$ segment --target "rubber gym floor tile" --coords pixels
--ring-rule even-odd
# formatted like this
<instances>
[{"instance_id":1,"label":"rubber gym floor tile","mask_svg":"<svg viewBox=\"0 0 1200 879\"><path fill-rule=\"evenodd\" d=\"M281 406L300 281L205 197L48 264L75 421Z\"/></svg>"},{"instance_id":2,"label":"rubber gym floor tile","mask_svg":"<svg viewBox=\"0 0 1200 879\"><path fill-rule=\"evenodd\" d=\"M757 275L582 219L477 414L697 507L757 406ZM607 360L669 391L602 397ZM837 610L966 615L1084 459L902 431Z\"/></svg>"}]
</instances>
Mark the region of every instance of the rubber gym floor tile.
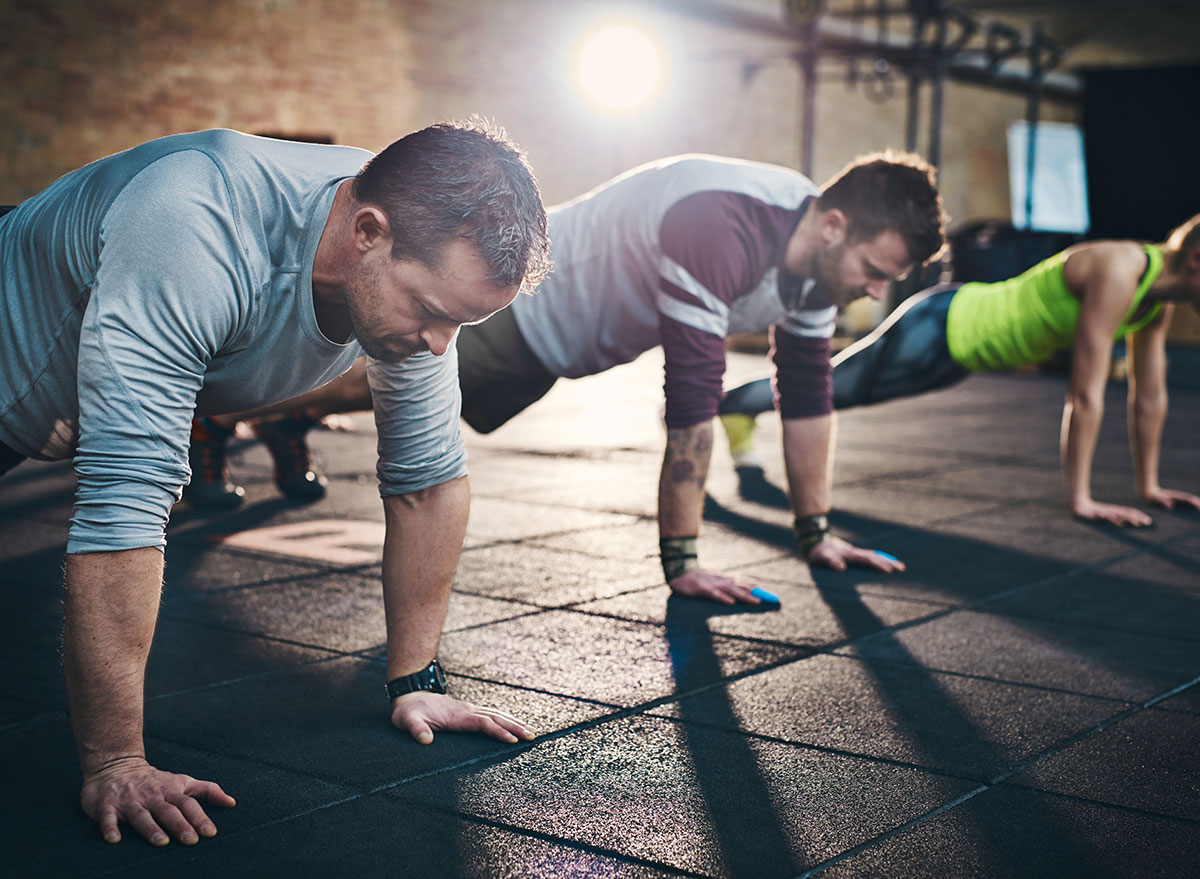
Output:
<instances>
[{"instance_id":1,"label":"rubber gym floor tile","mask_svg":"<svg viewBox=\"0 0 1200 879\"><path fill-rule=\"evenodd\" d=\"M1102 523L1091 523L1074 520L1068 514L1064 505L1056 500L1051 503L1030 502L989 509L944 523L939 529L954 534L961 534L1010 546L1021 551L1050 554L1077 565L1091 565L1149 549L1165 542L1170 546L1194 531L1200 522L1189 522L1180 517L1147 509L1155 518L1155 524L1147 528L1122 528ZM1134 498L1127 498L1128 503L1135 503Z\"/></svg>"},{"instance_id":2,"label":"rubber gym floor tile","mask_svg":"<svg viewBox=\"0 0 1200 879\"><path fill-rule=\"evenodd\" d=\"M887 488L872 481L868 483L834 487L835 515L835 530L849 539L854 536L862 539L881 532L936 527L937 523L995 508L1000 501L932 496Z\"/></svg>"},{"instance_id":3,"label":"rubber gym floor tile","mask_svg":"<svg viewBox=\"0 0 1200 879\"><path fill-rule=\"evenodd\" d=\"M284 818L345 797L348 793L338 786L257 762L232 759L203 747L193 749L178 743L147 739L149 761L160 768L216 782L239 802L235 808L207 807L206 812L218 829L216 838L202 840L193 848L174 842L164 848L154 848L126 824L121 825L122 841L115 845L103 842L98 827L79 808L80 780L72 735L64 715L17 730L0 731L0 782L8 794L0 805L0 821L5 827L4 856L7 868L19 865L11 875L76 877L117 873L121 875L171 875L194 854L205 851L222 858L222 843L256 828L267 827ZM52 814L52 826L44 824Z\"/></svg>"},{"instance_id":4,"label":"rubber gym floor tile","mask_svg":"<svg viewBox=\"0 0 1200 879\"><path fill-rule=\"evenodd\" d=\"M164 583L164 600L167 604L184 603L201 593L234 591L263 585L278 584L321 576L325 567L318 562L286 561L276 555L232 548L223 548L207 541L176 541L171 543L166 552Z\"/></svg>"},{"instance_id":5,"label":"rubber gym floor tile","mask_svg":"<svg viewBox=\"0 0 1200 879\"><path fill-rule=\"evenodd\" d=\"M729 606L669 594L665 586L574 606L574 610L719 634L787 643L807 647L816 647L843 642L936 612L945 606L872 596L860 596L846 590L821 592L809 585L772 585L770 590L781 602L779 606L741 604Z\"/></svg>"},{"instance_id":6,"label":"rubber gym floor tile","mask_svg":"<svg viewBox=\"0 0 1200 879\"><path fill-rule=\"evenodd\" d=\"M885 631L862 639L839 652L944 671L951 671L1004 681L1029 684L1134 702L1148 699L1192 678L1200 661L1200 643L967 611L960 611L896 632Z\"/></svg>"},{"instance_id":7,"label":"rubber gym floor tile","mask_svg":"<svg viewBox=\"0 0 1200 879\"><path fill-rule=\"evenodd\" d=\"M590 528L559 535L537 538L525 543L529 546L547 547L558 550L581 553L596 559L618 559L631 562L649 563L647 568L661 577L661 570L658 560L659 552L657 523L652 517L639 522L613 527Z\"/></svg>"},{"instance_id":8,"label":"rubber gym floor tile","mask_svg":"<svg viewBox=\"0 0 1200 879\"><path fill-rule=\"evenodd\" d=\"M907 768L814 751L658 718L636 716L610 722L546 743L502 764L429 777L393 789L389 794L411 801L439 804L453 797L460 812L510 826L701 874L742 877L788 876L920 814L970 788L970 783Z\"/></svg>"},{"instance_id":9,"label":"rubber gym floor tile","mask_svg":"<svg viewBox=\"0 0 1200 879\"><path fill-rule=\"evenodd\" d=\"M1160 710L1200 714L1200 685L1194 685L1160 702L1155 704L1155 710Z\"/></svg>"},{"instance_id":10,"label":"rubber gym floor tile","mask_svg":"<svg viewBox=\"0 0 1200 879\"><path fill-rule=\"evenodd\" d=\"M960 464L935 473L927 473L916 476L882 477L872 481L875 486L902 492L963 499L977 499L992 502L1003 501L1007 502L1035 499L1059 499L1062 489L1057 467L1049 465L1039 466L991 462L971 466Z\"/></svg>"},{"instance_id":11,"label":"rubber gym floor tile","mask_svg":"<svg viewBox=\"0 0 1200 879\"><path fill-rule=\"evenodd\" d=\"M883 452L839 445L835 453L834 470L834 485L838 487L838 493L845 485L872 481L877 478L910 475L922 475L939 472L952 465L943 455L925 453L918 449L906 451L901 449ZM838 507L843 506L839 497Z\"/></svg>"},{"instance_id":12,"label":"rubber gym floor tile","mask_svg":"<svg viewBox=\"0 0 1200 879\"><path fill-rule=\"evenodd\" d=\"M1200 752L1195 745L1200 739L1200 716L1167 711L1142 710L1028 768L1010 779L1010 783L1131 808L1136 808L1192 821L1200 827Z\"/></svg>"},{"instance_id":13,"label":"rubber gym floor tile","mask_svg":"<svg viewBox=\"0 0 1200 879\"><path fill-rule=\"evenodd\" d=\"M447 667L465 674L549 692L630 707L710 684L727 677L801 655L800 649L733 639L696 630L614 620L562 610L500 622L443 636L440 655Z\"/></svg>"},{"instance_id":14,"label":"rubber gym floor tile","mask_svg":"<svg viewBox=\"0 0 1200 879\"><path fill-rule=\"evenodd\" d=\"M792 552L791 526L743 516L720 507L710 497L705 508L705 522L698 549L701 554L701 566L708 570L721 570L764 561ZM641 522L631 525L606 528L592 528L565 535L534 539L531 543L552 548L582 552L595 557L612 557L631 561L646 560L656 579L661 580L657 526L652 522Z\"/></svg>"},{"instance_id":15,"label":"rubber gym floor tile","mask_svg":"<svg viewBox=\"0 0 1200 879\"><path fill-rule=\"evenodd\" d=\"M817 655L664 705L652 713L792 742L911 764L980 781L992 779L1053 745L1112 716L1127 706L1122 703L829 655Z\"/></svg>"},{"instance_id":16,"label":"rubber gym floor tile","mask_svg":"<svg viewBox=\"0 0 1200 879\"><path fill-rule=\"evenodd\" d=\"M644 587L661 579L661 570L656 560L605 559L566 550L549 549L527 544L502 544L465 550L460 558L454 587L461 592L522 601L544 607L556 607Z\"/></svg>"},{"instance_id":17,"label":"rubber gym floor tile","mask_svg":"<svg viewBox=\"0 0 1200 879\"><path fill-rule=\"evenodd\" d=\"M189 602L185 611L189 618L251 634L337 651L351 652L370 648L385 642L386 635L381 584L377 581L351 575L326 574L314 577L213 595L202 595Z\"/></svg>"},{"instance_id":18,"label":"rubber gym floor tile","mask_svg":"<svg viewBox=\"0 0 1200 879\"><path fill-rule=\"evenodd\" d=\"M506 499L478 498L472 505L467 531L467 546L473 546L500 540L519 540L596 527L618 527L635 521L631 516Z\"/></svg>"},{"instance_id":19,"label":"rubber gym floor tile","mask_svg":"<svg viewBox=\"0 0 1200 879\"><path fill-rule=\"evenodd\" d=\"M1163 636L1175 639L1200 641L1200 588L1190 589L1158 583L1140 576L1140 570L1147 566L1148 559L1140 558L1091 572L1086 575L1059 579L1036 588L988 602L982 608L988 612L1044 621L1094 627L1153 636Z\"/></svg>"},{"instance_id":20,"label":"rubber gym floor tile","mask_svg":"<svg viewBox=\"0 0 1200 879\"><path fill-rule=\"evenodd\" d=\"M587 457L556 458L545 455L509 456L503 460L471 460L472 498L514 499L577 510L586 509L640 516L655 516L659 463L649 454L624 452L599 458ZM517 476L512 473L510 461L518 461ZM523 475L535 468L536 475Z\"/></svg>"},{"instance_id":21,"label":"rubber gym floor tile","mask_svg":"<svg viewBox=\"0 0 1200 879\"><path fill-rule=\"evenodd\" d=\"M1035 876L1059 879L1158 879L1190 876L1200 858L1200 826L1000 784L926 821L868 847L817 873L824 879L902 875L911 879L977 876L993 879L1028 879Z\"/></svg>"},{"instance_id":22,"label":"rubber gym floor tile","mask_svg":"<svg viewBox=\"0 0 1200 879\"><path fill-rule=\"evenodd\" d=\"M12 523L34 519L50 524L65 524L69 520L74 504L75 481L72 463L65 461L53 462L27 461L0 478L0 518L6 531Z\"/></svg>"},{"instance_id":23,"label":"rubber gym floor tile","mask_svg":"<svg viewBox=\"0 0 1200 879\"><path fill-rule=\"evenodd\" d=\"M679 874L600 852L582 850L551 840L537 838L433 809L401 803L378 795L347 800L319 810L300 814L283 823L250 832L203 842L176 859L161 865L149 862L122 874L134 877L155 877L168 865L173 876L207 878L215 875L259 879L268 864L271 875L328 876L343 879L420 876L429 879L504 879L518 875L530 879L581 879L585 877L628 876L637 879L655 879Z\"/></svg>"},{"instance_id":24,"label":"rubber gym floor tile","mask_svg":"<svg viewBox=\"0 0 1200 879\"><path fill-rule=\"evenodd\" d=\"M1022 552L986 541L965 536L920 530L893 534L875 546L900 558L906 565L906 571L889 574L863 567L852 567L841 573L820 567L812 569L812 576L818 588L832 590L853 590L859 593L922 599L949 604L962 604L1061 574L1069 570L1071 566L1050 554L1042 555ZM774 569L754 567L765 576L772 577Z\"/></svg>"},{"instance_id":25,"label":"rubber gym floor tile","mask_svg":"<svg viewBox=\"0 0 1200 879\"><path fill-rule=\"evenodd\" d=\"M41 579L40 575L49 560L52 564L56 557L60 574L68 537L67 522L42 521L38 519L20 516L11 516L0 519L0 532L5 537L0 543L0 577L6 580Z\"/></svg>"},{"instance_id":26,"label":"rubber gym floor tile","mask_svg":"<svg viewBox=\"0 0 1200 879\"><path fill-rule=\"evenodd\" d=\"M247 760L255 760L361 790L376 789L416 775L478 759L516 755L522 747L475 734L438 732L432 745L423 746L390 724L390 707L383 689L385 674L381 663L359 658L344 658L227 683L221 686L156 700L147 704L147 733ZM591 706L567 706L563 710L578 710L580 717L590 716Z\"/></svg>"},{"instance_id":27,"label":"rubber gym floor tile","mask_svg":"<svg viewBox=\"0 0 1200 879\"><path fill-rule=\"evenodd\" d=\"M1193 592L1200 591L1200 537L1191 537L1181 540L1173 540L1163 544L1144 546L1136 556L1105 567L1102 572L1113 577L1135 581L1163 591L1185 590ZM1199 618L1193 623L1200 624Z\"/></svg>"}]
</instances>

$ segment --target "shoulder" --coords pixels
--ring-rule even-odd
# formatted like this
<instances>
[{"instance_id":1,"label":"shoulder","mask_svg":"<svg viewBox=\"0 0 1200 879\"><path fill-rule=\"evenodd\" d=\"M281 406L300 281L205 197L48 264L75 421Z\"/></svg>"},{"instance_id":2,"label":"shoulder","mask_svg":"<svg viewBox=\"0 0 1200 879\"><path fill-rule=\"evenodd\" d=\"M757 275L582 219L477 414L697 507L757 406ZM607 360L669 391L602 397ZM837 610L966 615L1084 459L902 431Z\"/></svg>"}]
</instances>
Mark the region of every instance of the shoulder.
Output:
<instances>
[{"instance_id":1,"label":"shoulder","mask_svg":"<svg viewBox=\"0 0 1200 879\"><path fill-rule=\"evenodd\" d=\"M1109 288L1128 288L1131 296L1146 268L1148 258L1145 250L1138 242L1122 240L1092 242L1076 246L1067 251L1063 266L1063 279L1069 291L1082 299L1089 290L1099 285Z\"/></svg>"}]
</instances>

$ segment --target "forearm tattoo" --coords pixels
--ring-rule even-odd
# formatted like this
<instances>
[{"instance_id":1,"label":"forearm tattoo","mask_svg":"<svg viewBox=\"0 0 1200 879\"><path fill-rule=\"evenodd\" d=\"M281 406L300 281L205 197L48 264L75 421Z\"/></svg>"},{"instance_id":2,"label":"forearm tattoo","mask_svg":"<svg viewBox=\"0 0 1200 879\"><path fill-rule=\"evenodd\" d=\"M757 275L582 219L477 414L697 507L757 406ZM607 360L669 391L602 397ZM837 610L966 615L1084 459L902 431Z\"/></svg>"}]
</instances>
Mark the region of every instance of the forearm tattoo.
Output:
<instances>
[{"instance_id":1,"label":"forearm tattoo","mask_svg":"<svg viewBox=\"0 0 1200 879\"><path fill-rule=\"evenodd\" d=\"M675 484L694 483L703 487L707 474L708 466L713 440L713 429L711 421L685 428L668 430L667 453L668 465L667 470L671 482Z\"/></svg>"}]
</instances>

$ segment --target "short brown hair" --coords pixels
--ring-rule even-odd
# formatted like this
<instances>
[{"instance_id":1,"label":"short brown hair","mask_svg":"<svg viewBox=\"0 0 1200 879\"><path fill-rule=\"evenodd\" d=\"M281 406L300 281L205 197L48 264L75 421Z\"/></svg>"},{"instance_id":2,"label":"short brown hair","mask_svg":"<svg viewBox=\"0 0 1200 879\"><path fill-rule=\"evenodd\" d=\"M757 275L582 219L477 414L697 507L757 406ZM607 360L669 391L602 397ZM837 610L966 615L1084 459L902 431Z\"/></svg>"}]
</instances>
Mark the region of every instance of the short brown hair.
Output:
<instances>
[{"instance_id":1,"label":"short brown hair","mask_svg":"<svg viewBox=\"0 0 1200 879\"><path fill-rule=\"evenodd\" d=\"M392 258L412 259L436 269L443 247L453 238L464 238L475 244L491 270L490 280L501 287L522 283L530 292L547 272L550 264L546 215L535 178L523 153L502 128L477 116L461 121L435 124L394 142L365 165L353 183L356 200L376 205L385 212L393 232Z\"/></svg>"},{"instance_id":2,"label":"short brown hair","mask_svg":"<svg viewBox=\"0 0 1200 879\"><path fill-rule=\"evenodd\" d=\"M858 157L823 186L817 205L823 211L838 209L847 216L847 239L852 242L872 239L889 230L898 233L905 242L910 258L918 264L926 264L940 254L945 246L945 225L947 220L936 184L936 169L917 154L889 150Z\"/></svg>"}]
</instances>

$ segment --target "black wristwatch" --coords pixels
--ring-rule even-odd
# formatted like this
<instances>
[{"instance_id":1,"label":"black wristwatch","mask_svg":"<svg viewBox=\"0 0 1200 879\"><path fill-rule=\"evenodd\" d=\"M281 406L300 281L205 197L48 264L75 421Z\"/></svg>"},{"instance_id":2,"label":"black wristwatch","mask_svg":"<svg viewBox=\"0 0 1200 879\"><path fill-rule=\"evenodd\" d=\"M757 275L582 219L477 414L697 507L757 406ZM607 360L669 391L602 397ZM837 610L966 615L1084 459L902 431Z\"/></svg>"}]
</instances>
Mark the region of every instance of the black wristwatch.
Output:
<instances>
[{"instance_id":1,"label":"black wristwatch","mask_svg":"<svg viewBox=\"0 0 1200 879\"><path fill-rule=\"evenodd\" d=\"M447 693L447 687L444 671L436 659L425 668L413 674L396 678L387 682L385 688L389 701L411 692L426 691L442 694Z\"/></svg>"}]
</instances>

